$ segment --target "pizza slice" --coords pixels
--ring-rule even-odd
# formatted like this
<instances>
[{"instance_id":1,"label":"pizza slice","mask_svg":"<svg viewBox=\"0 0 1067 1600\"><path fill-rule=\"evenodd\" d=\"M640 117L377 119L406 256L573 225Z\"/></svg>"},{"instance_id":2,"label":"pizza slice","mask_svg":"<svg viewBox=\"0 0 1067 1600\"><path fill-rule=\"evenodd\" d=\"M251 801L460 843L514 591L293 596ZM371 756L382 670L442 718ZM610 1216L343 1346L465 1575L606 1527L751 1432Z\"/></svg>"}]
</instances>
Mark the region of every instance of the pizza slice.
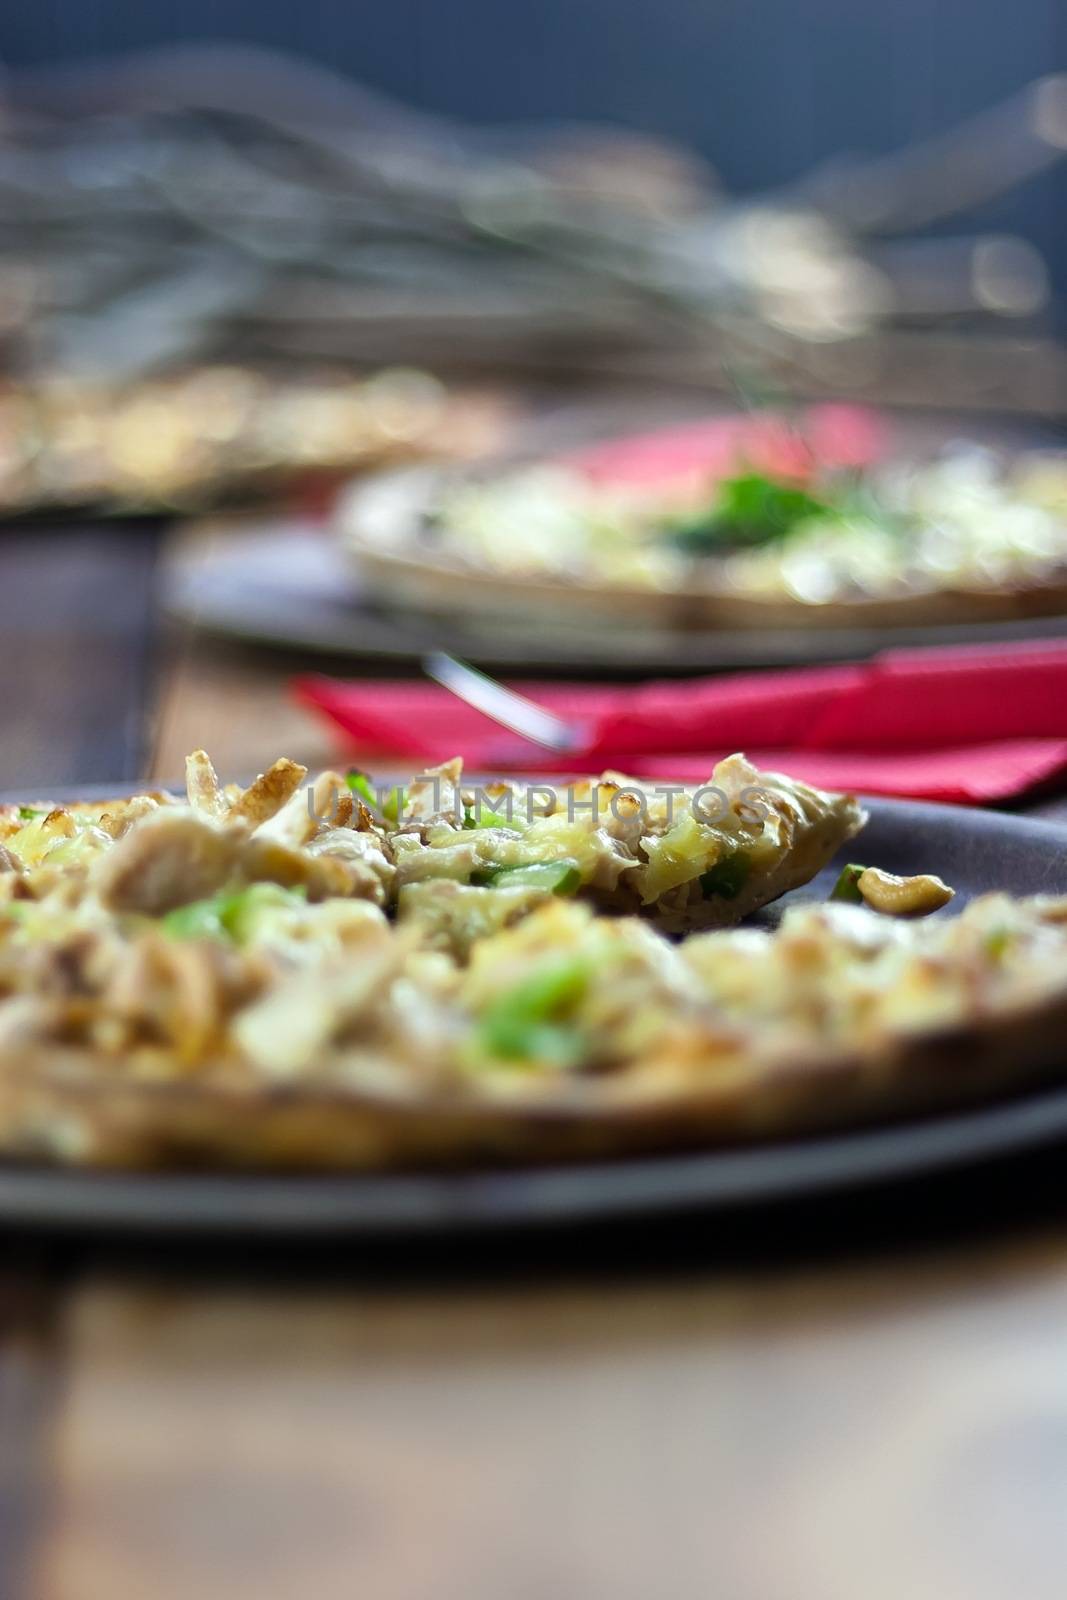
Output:
<instances>
[{"instance_id":1,"label":"pizza slice","mask_svg":"<svg viewBox=\"0 0 1067 1600\"><path fill-rule=\"evenodd\" d=\"M468 949L474 940L511 923L552 896L576 896L603 911L649 917L665 932L727 927L811 879L864 824L865 814L853 796L824 792L780 774L761 772L737 753L717 763L706 784L694 788L632 779L617 773L561 784L465 784L458 759L426 774L410 792L393 799L400 807L389 838L396 866L400 915L436 928L442 946Z\"/></svg>"}]
</instances>

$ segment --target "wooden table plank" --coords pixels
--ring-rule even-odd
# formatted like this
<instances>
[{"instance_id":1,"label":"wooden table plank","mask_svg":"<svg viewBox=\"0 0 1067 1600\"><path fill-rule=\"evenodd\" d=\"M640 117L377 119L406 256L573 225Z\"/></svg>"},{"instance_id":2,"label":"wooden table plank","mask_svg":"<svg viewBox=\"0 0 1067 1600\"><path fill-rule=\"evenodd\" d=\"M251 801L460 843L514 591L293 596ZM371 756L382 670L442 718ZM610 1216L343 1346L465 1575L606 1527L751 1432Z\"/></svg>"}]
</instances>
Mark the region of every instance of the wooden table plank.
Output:
<instances>
[{"instance_id":1,"label":"wooden table plank","mask_svg":"<svg viewBox=\"0 0 1067 1600\"><path fill-rule=\"evenodd\" d=\"M134 779L143 769L153 700L154 636L153 586L160 528L151 524L73 525L59 528L30 524L0 528L0 668L5 686L0 714L0 789Z\"/></svg>"},{"instance_id":2,"label":"wooden table plank","mask_svg":"<svg viewBox=\"0 0 1067 1600\"><path fill-rule=\"evenodd\" d=\"M48 1491L50 1471L48 1448L50 1423L59 1399L60 1353L58 1331L58 1310L64 1288L64 1270L54 1253L29 1246L11 1247L4 1247L0 1279L0 1594L13 1600L34 1600L32 1573L39 1545L42 1513Z\"/></svg>"},{"instance_id":3,"label":"wooden table plank","mask_svg":"<svg viewBox=\"0 0 1067 1600\"><path fill-rule=\"evenodd\" d=\"M292 700L287 688L296 668L291 660L265 659L206 640L193 631L175 629L170 637L168 669L160 697L156 734L147 775L163 785L182 779L185 756L195 748L207 748L218 770L228 778L257 773L282 754L318 772L338 760L338 746L328 729Z\"/></svg>"},{"instance_id":4,"label":"wooden table plank","mask_svg":"<svg viewBox=\"0 0 1067 1600\"><path fill-rule=\"evenodd\" d=\"M67 1332L72 1368L56 1441L56 1510L41 1554L36 1600L261 1600L307 1594L318 1600L490 1600L579 1595L584 1600L704 1600L1004 1600L1060 1600L1067 1531L1062 1515L1067 1491L1067 1236L1060 1231L1022 1246L1009 1242L897 1263L632 1281L425 1288L237 1289L157 1282L95 1282L74 1299Z\"/></svg>"}]
</instances>

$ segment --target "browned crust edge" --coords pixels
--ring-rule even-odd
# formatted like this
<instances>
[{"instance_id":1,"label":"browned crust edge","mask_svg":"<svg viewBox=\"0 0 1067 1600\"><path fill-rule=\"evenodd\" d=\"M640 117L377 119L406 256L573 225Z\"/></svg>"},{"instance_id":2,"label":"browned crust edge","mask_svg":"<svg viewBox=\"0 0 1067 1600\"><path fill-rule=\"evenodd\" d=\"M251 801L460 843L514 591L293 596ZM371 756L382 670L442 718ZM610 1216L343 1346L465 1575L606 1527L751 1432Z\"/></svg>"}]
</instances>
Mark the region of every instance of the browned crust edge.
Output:
<instances>
[{"instance_id":1,"label":"browned crust edge","mask_svg":"<svg viewBox=\"0 0 1067 1600\"><path fill-rule=\"evenodd\" d=\"M504 610L549 616L573 627L593 619L684 631L717 628L725 630L931 626L1014 620L1058 615L1067 611L1067 581L987 589L944 588L814 605L786 599L758 599L738 594L695 590L661 591L529 577L514 581L470 566L434 561L428 555L385 552L349 533L344 546L375 594L431 610L477 614Z\"/></svg>"},{"instance_id":2,"label":"browned crust edge","mask_svg":"<svg viewBox=\"0 0 1067 1600\"><path fill-rule=\"evenodd\" d=\"M625 622L651 629L744 631L750 629L863 628L953 625L1054 616L1067 612L1067 576L1051 582L984 588L947 587L813 605L783 597L762 599L712 588L657 591L625 585L606 585L534 575L512 578L460 560L437 555L417 543L418 520L433 491L432 481L424 484L419 508L404 500L392 515L402 536L393 547L384 545L367 531L367 496L386 483L411 479L411 468L375 474L345 500L335 523L339 546L355 563L362 579L380 596L424 609L468 614L533 613L570 627L599 622L609 625Z\"/></svg>"},{"instance_id":3,"label":"browned crust edge","mask_svg":"<svg viewBox=\"0 0 1067 1600\"><path fill-rule=\"evenodd\" d=\"M81 1165L126 1168L208 1167L352 1171L409 1170L564 1162L657 1152L720 1148L962 1106L995 1093L1034 1085L1062 1071L1067 992L1044 1003L1016 1008L935 1033L896 1039L873 1053L799 1053L760 1063L693 1091L623 1096L610 1080L580 1080L541 1099L510 1100L458 1095L392 1099L359 1089L307 1080L291 1085L240 1084L204 1075L195 1080L131 1082L97 1074L85 1052L37 1049L10 1056L0 1067L0 1148L9 1154Z\"/></svg>"}]
</instances>

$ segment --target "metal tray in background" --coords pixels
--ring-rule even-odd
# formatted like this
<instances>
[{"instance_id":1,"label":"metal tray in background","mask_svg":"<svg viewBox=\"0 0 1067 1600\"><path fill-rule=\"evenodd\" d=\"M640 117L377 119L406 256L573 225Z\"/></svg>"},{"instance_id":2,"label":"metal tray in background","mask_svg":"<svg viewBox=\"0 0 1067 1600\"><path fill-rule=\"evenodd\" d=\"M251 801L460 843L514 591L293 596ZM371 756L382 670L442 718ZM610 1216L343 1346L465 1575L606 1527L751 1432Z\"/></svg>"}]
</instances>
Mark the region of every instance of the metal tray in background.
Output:
<instances>
[{"instance_id":1,"label":"metal tray in background","mask_svg":"<svg viewBox=\"0 0 1067 1600\"><path fill-rule=\"evenodd\" d=\"M1043 639L1065 635L1067 617L1049 617L948 626L683 632L627 629L623 653L616 634L604 628L556 627L509 617L495 624L488 618L441 617L380 606L361 593L357 576L326 530L307 521L253 523L201 546L192 540L167 561L162 588L163 607L181 622L233 641L288 650L302 657L350 658L353 662L414 665L430 650L442 650L497 671L641 676L788 666L864 658L889 647Z\"/></svg>"},{"instance_id":2,"label":"metal tray in background","mask_svg":"<svg viewBox=\"0 0 1067 1600\"><path fill-rule=\"evenodd\" d=\"M827 628L679 632L663 628L627 628L622 651L616 630L579 624L548 626L543 618L440 615L378 604L361 591L358 573L331 530L308 520L259 517L217 538L184 537L166 568L162 600L172 614L212 634L240 642L367 665L415 665L428 650L442 649L496 671L627 677L789 666L867 657L888 647L1039 639L1064 635L1067 617L1042 617L954 626ZM504 449L476 470L480 472L555 455L579 446L732 411L733 407L700 392L639 385L603 393L557 398L526 415ZM894 455L927 455L961 436L999 450L1063 447L1062 430L1033 419L911 410L885 412Z\"/></svg>"}]
</instances>

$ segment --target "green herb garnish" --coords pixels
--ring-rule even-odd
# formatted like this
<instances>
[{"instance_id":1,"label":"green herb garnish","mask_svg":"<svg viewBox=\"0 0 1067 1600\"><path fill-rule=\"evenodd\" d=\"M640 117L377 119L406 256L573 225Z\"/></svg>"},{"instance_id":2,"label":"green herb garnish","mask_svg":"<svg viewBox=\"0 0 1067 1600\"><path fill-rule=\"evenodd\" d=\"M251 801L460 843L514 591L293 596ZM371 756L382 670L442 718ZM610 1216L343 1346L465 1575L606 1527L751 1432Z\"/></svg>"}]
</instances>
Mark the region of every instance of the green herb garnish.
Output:
<instances>
[{"instance_id":1,"label":"green herb garnish","mask_svg":"<svg viewBox=\"0 0 1067 1600\"><path fill-rule=\"evenodd\" d=\"M590 973L586 961L571 957L563 957L542 967L520 983L495 999L482 1018L478 1031L479 1041L488 1055L515 1061L545 1061L561 1067L574 1065L584 1053L584 1040L579 1030L566 1020L568 1012L580 1001L587 991Z\"/></svg>"},{"instance_id":2,"label":"green herb garnish","mask_svg":"<svg viewBox=\"0 0 1067 1600\"><path fill-rule=\"evenodd\" d=\"M792 483L778 481L758 473L750 472L719 481L713 502L707 509L675 524L671 531L673 541L695 554L742 547L755 547L784 538L800 523L809 519L834 514L831 505Z\"/></svg>"},{"instance_id":3,"label":"green herb garnish","mask_svg":"<svg viewBox=\"0 0 1067 1600\"><path fill-rule=\"evenodd\" d=\"M867 869L865 865L852 863L845 866L842 870L829 897L833 901L857 904L864 903L858 885L859 879Z\"/></svg>"},{"instance_id":4,"label":"green herb garnish","mask_svg":"<svg viewBox=\"0 0 1067 1600\"><path fill-rule=\"evenodd\" d=\"M18 808L18 818L23 821L30 821L45 814L41 809L20 805Z\"/></svg>"},{"instance_id":5,"label":"green herb garnish","mask_svg":"<svg viewBox=\"0 0 1067 1600\"><path fill-rule=\"evenodd\" d=\"M391 789L379 806L378 794L366 774L353 769L345 775L346 786L357 795L373 810L386 820L395 824L407 803L406 789L399 785Z\"/></svg>"},{"instance_id":6,"label":"green herb garnish","mask_svg":"<svg viewBox=\"0 0 1067 1600\"><path fill-rule=\"evenodd\" d=\"M383 802L381 808L383 817L388 821L396 824L407 805L407 792L404 787L397 785L390 792Z\"/></svg>"},{"instance_id":7,"label":"green herb garnish","mask_svg":"<svg viewBox=\"0 0 1067 1600\"><path fill-rule=\"evenodd\" d=\"M364 773L355 770L351 770L345 774L345 782L349 790L361 798L367 805L376 810L377 806L377 799L369 779Z\"/></svg>"},{"instance_id":8,"label":"green herb garnish","mask_svg":"<svg viewBox=\"0 0 1067 1600\"><path fill-rule=\"evenodd\" d=\"M256 918L261 911L271 908L292 908L306 901L306 890L303 886L287 889L272 883L256 883L242 889L226 892L176 908L162 918L163 929L169 936L180 939L211 939L242 944L251 936Z\"/></svg>"},{"instance_id":9,"label":"green herb garnish","mask_svg":"<svg viewBox=\"0 0 1067 1600\"><path fill-rule=\"evenodd\" d=\"M700 877L700 885L705 898L717 896L727 900L735 899L748 880L751 869L751 858L747 851L736 850L718 862Z\"/></svg>"},{"instance_id":10,"label":"green herb garnish","mask_svg":"<svg viewBox=\"0 0 1067 1600\"><path fill-rule=\"evenodd\" d=\"M484 886L503 888L528 888L544 890L560 896L572 895L581 885L581 874L577 863L569 858L563 858L555 861L535 863L512 867L491 868L477 874L477 881Z\"/></svg>"},{"instance_id":11,"label":"green herb garnish","mask_svg":"<svg viewBox=\"0 0 1067 1600\"><path fill-rule=\"evenodd\" d=\"M495 811L489 808L483 809L470 805L465 805L462 827L466 830L494 828L507 828L517 832L513 819L504 811Z\"/></svg>"}]
</instances>

